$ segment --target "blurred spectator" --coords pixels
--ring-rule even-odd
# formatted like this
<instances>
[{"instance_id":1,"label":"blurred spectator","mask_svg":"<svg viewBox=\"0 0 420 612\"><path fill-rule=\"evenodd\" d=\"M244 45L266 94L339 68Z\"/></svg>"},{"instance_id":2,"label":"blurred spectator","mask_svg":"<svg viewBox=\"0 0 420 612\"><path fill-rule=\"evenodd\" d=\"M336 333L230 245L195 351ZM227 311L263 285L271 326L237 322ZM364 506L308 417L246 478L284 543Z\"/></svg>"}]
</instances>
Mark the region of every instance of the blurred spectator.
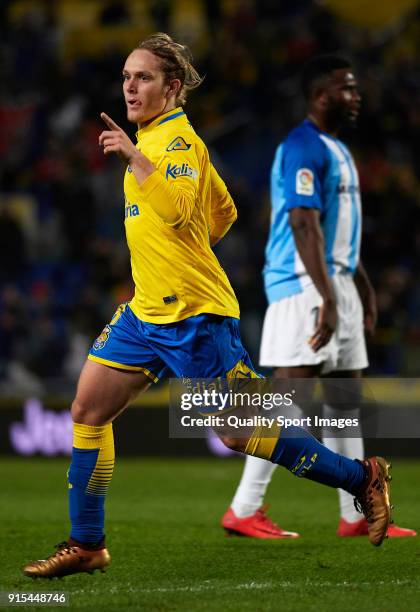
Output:
<instances>
[{"instance_id":1,"label":"blurred spectator","mask_svg":"<svg viewBox=\"0 0 420 612\"><path fill-rule=\"evenodd\" d=\"M0 284L12 282L21 277L25 268L25 253L26 247L23 232L18 222L7 208L0 209L0 242L2 250L2 263L0 267Z\"/></svg>"},{"instance_id":2,"label":"blurred spectator","mask_svg":"<svg viewBox=\"0 0 420 612\"><path fill-rule=\"evenodd\" d=\"M99 23L105 26L112 25L110 26L126 23L130 21L130 13L126 3L122 0L108 0L105 5L101 10L99 17Z\"/></svg>"}]
</instances>

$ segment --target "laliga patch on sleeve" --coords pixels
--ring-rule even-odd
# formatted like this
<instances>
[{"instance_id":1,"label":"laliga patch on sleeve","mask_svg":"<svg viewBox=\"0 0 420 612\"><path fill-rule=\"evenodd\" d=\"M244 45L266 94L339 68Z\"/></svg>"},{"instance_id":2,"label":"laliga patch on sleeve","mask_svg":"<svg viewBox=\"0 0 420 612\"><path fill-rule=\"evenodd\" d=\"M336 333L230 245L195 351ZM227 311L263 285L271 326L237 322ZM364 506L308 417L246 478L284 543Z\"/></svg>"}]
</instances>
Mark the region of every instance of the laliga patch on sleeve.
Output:
<instances>
[{"instance_id":1,"label":"laliga patch on sleeve","mask_svg":"<svg viewBox=\"0 0 420 612\"><path fill-rule=\"evenodd\" d=\"M300 195L308 196L312 196L314 193L314 177L313 173L310 169L306 168L302 168L297 171L296 178L296 193Z\"/></svg>"},{"instance_id":2,"label":"laliga patch on sleeve","mask_svg":"<svg viewBox=\"0 0 420 612\"><path fill-rule=\"evenodd\" d=\"M169 152L174 151L185 151L190 149L191 145L191 144L186 143L186 141L181 137L179 136L174 139L171 142L165 150Z\"/></svg>"}]
</instances>

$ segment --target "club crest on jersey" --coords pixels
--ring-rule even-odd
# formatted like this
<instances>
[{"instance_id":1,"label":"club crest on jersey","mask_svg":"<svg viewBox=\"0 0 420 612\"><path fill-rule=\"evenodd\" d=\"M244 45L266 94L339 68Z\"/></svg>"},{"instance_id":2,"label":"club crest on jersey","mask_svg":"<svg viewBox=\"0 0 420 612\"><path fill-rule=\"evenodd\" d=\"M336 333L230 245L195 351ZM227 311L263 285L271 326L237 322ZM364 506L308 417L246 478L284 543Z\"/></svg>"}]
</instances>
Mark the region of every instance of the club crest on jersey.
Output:
<instances>
[{"instance_id":1,"label":"club crest on jersey","mask_svg":"<svg viewBox=\"0 0 420 612\"><path fill-rule=\"evenodd\" d=\"M181 137L179 136L174 139L171 142L165 150L169 152L174 151L185 151L190 149L191 145L191 144L186 143L186 141Z\"/></svg>"},{"instance_id":2,"label":"club crest on jersey","mask_svg":"<svg viewBox=\"0 0 420 612\"><path fill-rule=\"evenodd\" d=\"M111 329L109 325L106 325L101 333L95 341L93 345L94 350L99 350L103 348L108 340Z\"/></svg>"},{"instance_id":3,"label":"club crest on jersey","mask_svg":"<svg viewBox=\"0 0 420 612\"><path fill-rule=\"evenodd\" d=\"M296 193L300 195L311 196L314 194L314 177L313 173L310 169L306 168L302 168L297 171L296 178Z\"/></svg>"},{"instance_id":4,"label":"club crest on jersey","mask_svg":"<svg viewBox=\"0 0 420 612\"><path fill-rule=\"evenodd\" d=\"M185 176L193 179L197 178L198 174L197 170L190 167L186 162L181 165L168 163L166 171L166 179L171 178L175 179L181 176Z\"/></svg>"}]
</instances>

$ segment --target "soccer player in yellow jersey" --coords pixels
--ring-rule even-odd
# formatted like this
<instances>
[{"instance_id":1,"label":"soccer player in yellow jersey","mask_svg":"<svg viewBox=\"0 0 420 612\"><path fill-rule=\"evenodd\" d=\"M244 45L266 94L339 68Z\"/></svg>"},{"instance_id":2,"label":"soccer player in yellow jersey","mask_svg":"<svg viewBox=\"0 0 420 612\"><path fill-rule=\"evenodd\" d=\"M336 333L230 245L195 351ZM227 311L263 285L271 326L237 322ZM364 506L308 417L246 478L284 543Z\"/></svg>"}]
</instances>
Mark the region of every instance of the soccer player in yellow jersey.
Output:
<instances>
[{"instance_id":1,"label":"soccer player in yellow jersey","mask_svg":"<svg viewBox=\"0 0 420 612\"><path fill-rule=\"evenodd\" d=\"M117 153L127 165L124 182L126 235L130 251L135 294L131 302L122 305L94 343L81 374L72 410L74 429L72 458L68 476L71 535L48 559L28 563L23 570L26 576L48 578L105 568L111 562L104 535L104 503L114 464L112 422L137 394L171 370L177 377L198 378L258 377L240 339L238 303L230 284L211 248L226 233L236 217L235 206L223 182L211 164L206 147L189 123L183 109L188 91L200 84L201 79L191 64L188 50L165 34L154 34L141 43L127 58L123 71L123 90L129 121L138 125L137 146L105 112L101 116L107 127L98 140L106 155ZM276 437L264 438L259 427L245 439L222 438L225 444L239 451L278 463L294 473L330 486L343 488L354 495L370 523L370 541L377 546L383 541L390 518L388 466L382 458L354 461L328 450L304 430L294 427L276 433Z\"/></svg>"}]
</instances>

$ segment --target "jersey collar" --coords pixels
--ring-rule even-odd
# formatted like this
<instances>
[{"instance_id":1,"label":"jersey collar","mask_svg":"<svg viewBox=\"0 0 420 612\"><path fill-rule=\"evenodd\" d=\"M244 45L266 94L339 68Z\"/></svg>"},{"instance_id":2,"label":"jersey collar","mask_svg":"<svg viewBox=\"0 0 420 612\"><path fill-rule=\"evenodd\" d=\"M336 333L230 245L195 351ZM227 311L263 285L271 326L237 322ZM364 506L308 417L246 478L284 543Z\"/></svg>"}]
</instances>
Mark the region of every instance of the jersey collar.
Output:
<instances>
[{"instance_id":1,"label":"jersey collar","mask_svg":"<svg viewBox=\"0 0 420 612\"><path fill-rule=\"evenodd\" d=\"M178 107L167 112L160 115L154 119L144 127L140 129L136 132L137 140L142 135L154 128L162 124L166 123L179 117L185 115L185 113L182 107Z\"/></svg>"},{"instance_id":2,"label":"jersey collar","mask_svg":"<svg viewBox=\"0 0 420 612\"><path fill-rule=\"evenodd\" d=\"M340 142L340 140L335 136L331 134L320 129L317 125L317 124L307 117L303 120L303 124L312 128L317 132L324 135L329 138L336 141Z\"/></svg>"},{"instance_id":3,"label":"jersey collar","mask_svg":"<svg viewBox=\"0 0 420 612\"><path fill-rule=\"evenodd\" d=\"M310 119L308 118L310 117L306 117L303 122L303 124L304 124L311 127L317 131L318 132L322 132L315 122Z\"/></svg>"}]
</instances>

